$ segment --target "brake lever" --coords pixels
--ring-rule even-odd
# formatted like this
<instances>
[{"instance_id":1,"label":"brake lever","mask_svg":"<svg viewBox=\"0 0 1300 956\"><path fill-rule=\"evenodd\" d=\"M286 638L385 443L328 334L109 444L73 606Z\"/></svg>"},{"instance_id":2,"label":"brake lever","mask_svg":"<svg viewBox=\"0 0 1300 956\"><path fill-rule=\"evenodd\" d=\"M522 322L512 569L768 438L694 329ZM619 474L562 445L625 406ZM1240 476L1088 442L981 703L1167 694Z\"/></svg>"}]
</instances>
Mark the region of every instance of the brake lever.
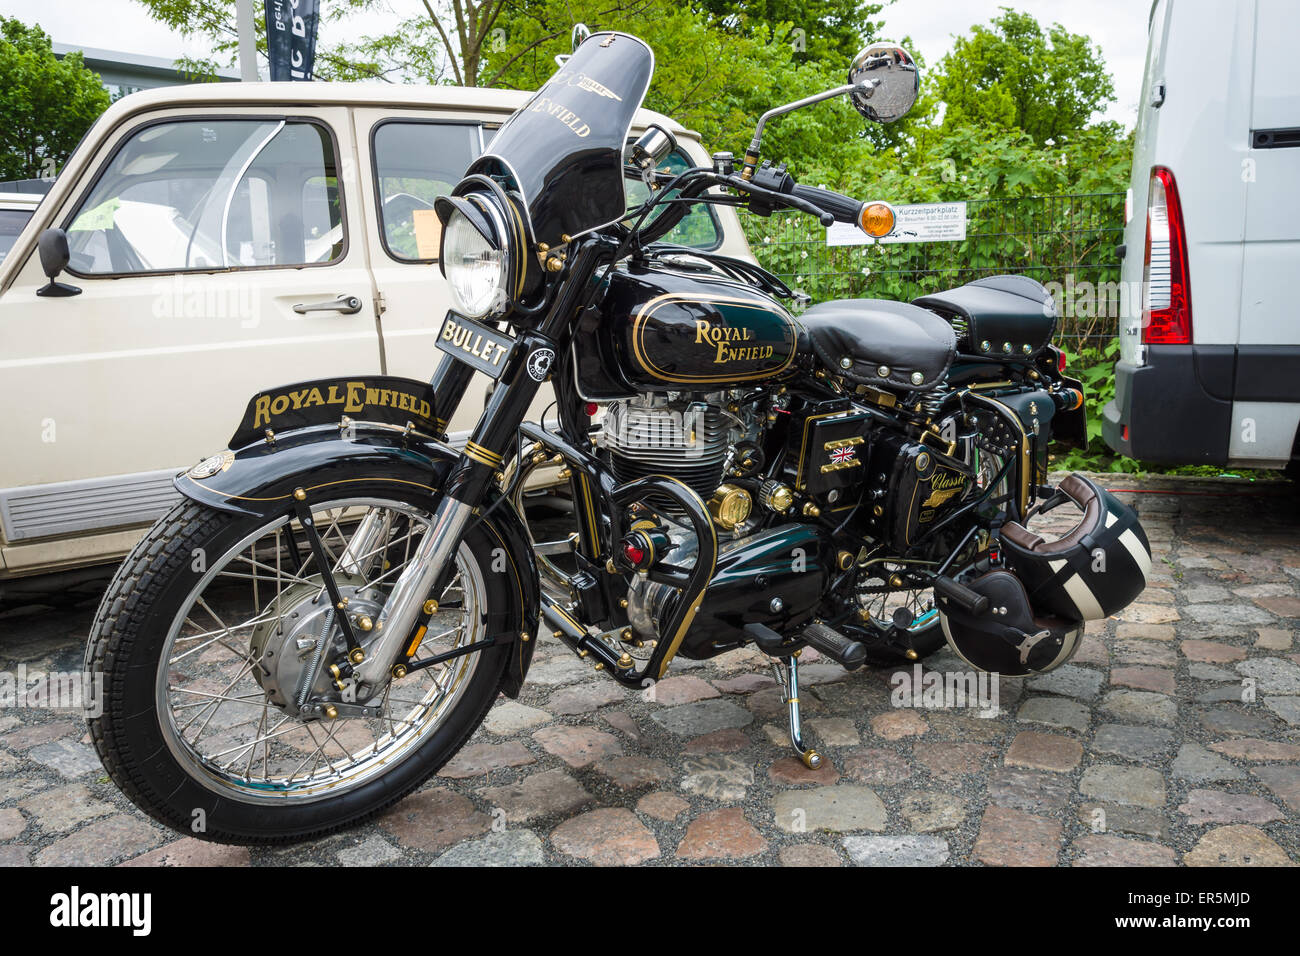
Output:
<instances>
[{"instance_id":1,"label":"brake lever","mask_svg":"<svg viewBox=\"0 0 1300 956\"><path fill-rule=\"evenodd\" d=\"M833 215L812 203L789 194L767 189L756 185L752 182L733 175L726 178L726 184L747 192L752 196L773 200L776 204L808 213L817 217L822 226L829 227L836 221Z\"/></svg>"},{"instance_id":2,"label":"brake lever","mask_svg":"<svg viewBox=\"0 0 1300 956\"><path fill-rule=\"evenodd\" d=\"M818 206L805 200L785 194L773 194L779 196L784 205L812 214L818 217L820 224L824 227L829 227L836 222L835 217Z\"/></svg>"}]
</instances>

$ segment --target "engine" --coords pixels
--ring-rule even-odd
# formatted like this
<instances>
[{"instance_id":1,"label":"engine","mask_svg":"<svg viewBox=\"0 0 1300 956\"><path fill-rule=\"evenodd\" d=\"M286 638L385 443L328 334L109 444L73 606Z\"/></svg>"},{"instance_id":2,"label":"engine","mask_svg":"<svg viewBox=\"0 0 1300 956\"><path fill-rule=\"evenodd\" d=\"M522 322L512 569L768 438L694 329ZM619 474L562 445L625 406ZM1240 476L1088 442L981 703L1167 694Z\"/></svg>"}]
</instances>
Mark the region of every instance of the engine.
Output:
<instances>
[{"instance_id":1,"label":"engine","mask_svg":"<svg viewBox=\"0 0 1300 956\"><path fill-rule=\"evenodd\" d=\"M903 553L970 495L973 486L951 455L955 444L928 432L917 439L895 426L870 403L775 386L759 392L741 391L648 393L608 404L598 441L620 485L649 475L668 475L699 494L712 518L719 548L715 577L681 652L687 657L706 656L741 642L744 624L757 621L784 631L813 619L834 574L846 572L866 554ZM664 496L650 495L631 516L630 552L678 569L692 567L697 549L696 535L680 508ZM671 617L679 591L644 575L634 576L628 596L627 617L640 640L665 640L662 624Z\"/></svg>"},{"instance_id":2,"label":"engine","mask_svg":"<svg viewBox=\"0 0 1300 956\"><path fill-rule=\"evenodd\" d=\"M619 482L623 483L654 474L666 474L683 481L707 502L721 483L731 438L721 405L722 394L647 393L629 400L611 403L604 418L601 443L609 453L612 469Z\"/></svg>"}]
</instances>

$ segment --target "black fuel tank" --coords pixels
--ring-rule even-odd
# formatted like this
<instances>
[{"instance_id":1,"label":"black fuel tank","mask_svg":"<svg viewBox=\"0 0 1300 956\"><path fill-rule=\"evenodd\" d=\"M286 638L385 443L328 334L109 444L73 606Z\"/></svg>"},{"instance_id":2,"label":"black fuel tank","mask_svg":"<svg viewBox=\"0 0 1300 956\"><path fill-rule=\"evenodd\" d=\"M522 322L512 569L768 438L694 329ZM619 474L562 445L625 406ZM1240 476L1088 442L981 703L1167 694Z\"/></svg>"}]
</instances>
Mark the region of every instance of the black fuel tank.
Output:
<instances>
[{"instance_id":1,"label":"black fuel tank","mask_svg":"<svg viewBox=\"0 0 1300 956\"><path fill-rule=\"evenodd\" d=\"M581 394L591 398L617 397L617 392L708 390L776 378L790 367L796 354L797 330L794 318L772 299L751 287L713 275L634 265L611 271L597 322L593 324L596 341L575 344ZM616 366L614 376L604 366L611 362Z\"/></svg>"}]
</instances>

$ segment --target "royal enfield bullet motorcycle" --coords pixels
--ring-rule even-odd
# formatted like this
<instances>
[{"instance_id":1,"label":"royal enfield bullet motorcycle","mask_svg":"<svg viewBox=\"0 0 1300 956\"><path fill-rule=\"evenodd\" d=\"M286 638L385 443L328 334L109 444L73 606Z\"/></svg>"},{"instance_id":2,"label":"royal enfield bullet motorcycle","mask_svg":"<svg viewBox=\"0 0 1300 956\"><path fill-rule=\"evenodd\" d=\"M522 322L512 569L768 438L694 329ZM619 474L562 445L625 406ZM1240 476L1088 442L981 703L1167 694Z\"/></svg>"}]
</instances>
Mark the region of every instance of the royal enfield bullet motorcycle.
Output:
<instances>
[{"instance_id":1,"label":"royal enfield bullet motorcycle","mask_svg":"<svg viewBox=\"0 0 1300 956\"><path fill-rule=\"evenodd\" d=\"M182 500L127 557L102 602L88 644L87 667L105 686L103 713L89 727L110 776L149 815L183 832L225 842L281 842L313 837L377 813L421 784L458 752L500 695L518 696L540 637L555 637L603 675L633 689L661 679L676 658L703 659L749 645L769 656L788 703L792 745L810 768L822 762L799 729L799 652L809 646L848 669L920 660L946 644L974 668L1013 676L1049 671L1072 658L1086 621L1117 612L1144 589L1150 549L1133 512L1084 476L1046 482L1048 442L1086 440L1082 389L1051 342L1057 313L1042 285L1022 276L990 276L907 303L865 298L825 302L794 315L798 296L759 266L668 240L691 210L725 204L849 224L881 239L896 227L892 206L797 184L788 168L762 156L763 128L775 116L845 94L869 121L891 123L911 108L920 83L913 59L896 44L874 43L853 60L846 85L765 113L742 159L718 152L708 166L666 169L674 137L656 124L631 134L654 67L651 50L636 37L607 31L587 36L435 207L442 226L440 265L455 298L436 341L442 354L430 382L368 376L294 384L255 395L227 448L176 477ZM547 466L566 483L574 530L561 542L535 542L522 505L531 474ZM477 371L493 381L489 401L463 449L447 444L446 427ZM1031 516L1068 502L1082 514L1069 534L1047 541L1025 527ZM525 421L527 409L545 381L553 383L557 425ZM628 202L629 182L646 198Z\"/></svg>"}]
</instances>

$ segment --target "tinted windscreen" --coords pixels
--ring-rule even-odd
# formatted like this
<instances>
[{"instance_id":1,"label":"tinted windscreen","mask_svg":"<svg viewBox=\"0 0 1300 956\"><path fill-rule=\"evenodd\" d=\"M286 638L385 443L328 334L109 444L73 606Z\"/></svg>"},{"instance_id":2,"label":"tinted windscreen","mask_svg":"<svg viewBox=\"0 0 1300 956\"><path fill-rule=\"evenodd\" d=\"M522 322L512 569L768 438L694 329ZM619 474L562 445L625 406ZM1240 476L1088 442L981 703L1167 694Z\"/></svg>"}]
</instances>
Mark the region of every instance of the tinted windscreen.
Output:
<instances>
[{"instance_id":1,"label":"tinted windscreen","mask_svg":"<svg viewBox=\"0 0 1300 956\"><path fill-rule=\"evenodd\" d=\"M471 171L508 176L525 199L536 241L557 244L563 235L574 235L619 219L625 208L622 164L624 145L633 116L645 95L653 70L653 54L642 41L622 33L594 33L531 99L503 125Z\"/></svg>"}]
</instances>

